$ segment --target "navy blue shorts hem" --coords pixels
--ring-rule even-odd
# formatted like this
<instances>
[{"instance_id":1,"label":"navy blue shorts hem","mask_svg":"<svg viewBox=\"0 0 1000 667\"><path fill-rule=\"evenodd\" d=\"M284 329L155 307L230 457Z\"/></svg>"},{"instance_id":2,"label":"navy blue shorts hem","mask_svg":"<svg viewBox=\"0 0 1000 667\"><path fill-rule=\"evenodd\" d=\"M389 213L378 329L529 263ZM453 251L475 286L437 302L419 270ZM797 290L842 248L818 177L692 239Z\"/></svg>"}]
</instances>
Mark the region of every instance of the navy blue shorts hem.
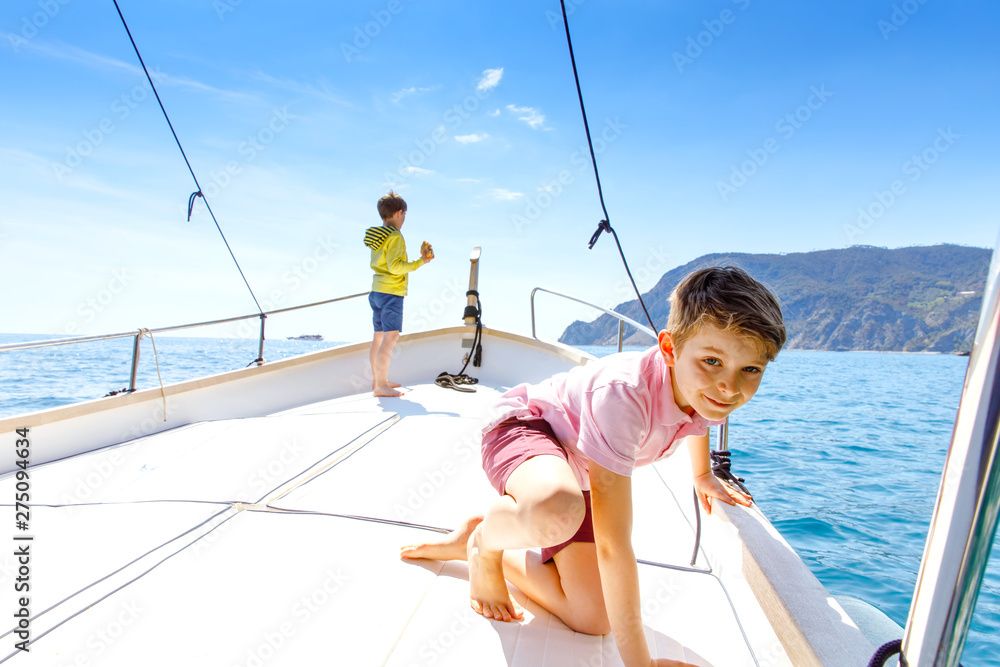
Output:
<instances>
[{"instance_id":1,"label":"navy blue shorts hem","mask_svg":"<svg viewBox=\"0 0 1000 667\"><path fill-rule=\"evenodd\" d=\"M402 331L403 303L404 297L397 295L379 292L369 292L369 302L373 312L373 327L375 332Z\"/></svg>"}]
</instances>

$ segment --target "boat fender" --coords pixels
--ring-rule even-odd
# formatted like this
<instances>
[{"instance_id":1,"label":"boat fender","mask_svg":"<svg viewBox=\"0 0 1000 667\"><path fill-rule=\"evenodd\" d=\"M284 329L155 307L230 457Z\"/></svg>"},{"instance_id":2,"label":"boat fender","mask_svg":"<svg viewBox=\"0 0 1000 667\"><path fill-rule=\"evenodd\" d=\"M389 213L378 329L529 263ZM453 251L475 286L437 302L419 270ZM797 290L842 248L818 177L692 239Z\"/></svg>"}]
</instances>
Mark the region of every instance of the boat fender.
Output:
<instances>
[{"instance_id":1,"label":"boat fender","mask_svg":"<svg viewBox=\"0 0 1000 667\"><path fill-rule=\"evenodd\" d=\"M903 635L903 628L878 608L863 600L850 596L835 595L834 598L864 635L871 645L878 647L888 643Z\"/></svg>"}]
</instances>

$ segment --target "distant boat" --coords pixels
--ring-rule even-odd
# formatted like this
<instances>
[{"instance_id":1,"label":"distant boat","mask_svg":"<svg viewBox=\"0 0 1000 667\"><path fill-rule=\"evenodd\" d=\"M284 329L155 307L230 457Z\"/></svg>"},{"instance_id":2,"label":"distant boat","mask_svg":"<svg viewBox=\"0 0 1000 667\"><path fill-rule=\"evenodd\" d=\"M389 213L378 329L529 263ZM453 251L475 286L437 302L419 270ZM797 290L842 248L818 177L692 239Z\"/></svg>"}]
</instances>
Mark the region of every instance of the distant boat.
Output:
<instances>
[{"instance_id":1,"label":"distant boat","mask_svg":"<svg viewBox=\"0 0 1000 667\"><path fill-rule=\"evenodd\" d=\"M309 335L302 335L291 337L287 337L287 339L292 340L300 340L319 341L323 340L323 336L319 334L311 334Z\"/></svg>"}]
</instances>

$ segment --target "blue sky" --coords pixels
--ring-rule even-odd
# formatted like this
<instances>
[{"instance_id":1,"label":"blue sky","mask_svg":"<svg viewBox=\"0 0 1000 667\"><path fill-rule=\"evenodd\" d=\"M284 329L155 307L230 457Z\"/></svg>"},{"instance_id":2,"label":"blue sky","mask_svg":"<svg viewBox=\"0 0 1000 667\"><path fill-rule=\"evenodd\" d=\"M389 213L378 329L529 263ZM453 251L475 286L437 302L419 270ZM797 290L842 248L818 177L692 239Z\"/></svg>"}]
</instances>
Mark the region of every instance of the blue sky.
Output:
<instances>
[{"instance_id":1,"label":"blue sky","mask_svg":"<svg viewBox=\"0 0 1000 667\"><path fill-rule=\"evenodd\" d=\"M119 1L215 214L261 303L269 310L368 290L370 279L363 229L379 223L374 202L392 186L410 203L404 233L414 257L422 239L434 244L438 259L412 275L403 329L411 331L459 323L471 247L483 246L481 288L486 325L520 331L529 329L528 293L539 285L613 307L631 294L610 237L588 251L586 243L601 217L557 2L468 3L415 0L269 3L231 0ZM995 3L899 0L624 2L568 2L577 60L610 215L641 287L648 290L664 272L709 252L798 252L863 244L896 247L943 242L993 247L1000 217L997 183L1000 11ZM1 332L77 335L173 325L255 312L253 302L200 200L189 223L185 209L194 185L142 74L112 2L7 0L0 16L0 281L3 285ZM322 332L330 340L370 337L369 309L361 300L269 320L270 337ZM555 338L572 319L593 317L587 310L547 301L540 333ZM256 327L226 325L196 335L256 336Z\"/></svg>"}]
</instances>

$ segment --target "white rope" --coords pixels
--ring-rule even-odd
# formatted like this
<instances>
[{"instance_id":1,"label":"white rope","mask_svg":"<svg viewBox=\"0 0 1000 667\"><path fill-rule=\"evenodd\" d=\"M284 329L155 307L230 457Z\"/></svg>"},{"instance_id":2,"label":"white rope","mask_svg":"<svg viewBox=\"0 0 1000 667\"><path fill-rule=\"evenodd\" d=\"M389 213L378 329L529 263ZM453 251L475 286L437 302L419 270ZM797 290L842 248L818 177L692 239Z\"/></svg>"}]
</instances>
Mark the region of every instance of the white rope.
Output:
<instances>
[{"instance_id":1,"label":"white rope","mask_svg":"<svg viewBox=\"0 0 1000 667\"><path fill-rule=\"evenodd\" d=\"M154 358L158 375L163 405L163 419L165 423L167 420L167 414L165 393L162 378L158 361L158 356L152 331L147 328L139 328L139 340L147 336L150 338L154 352Z\"/></svg>"}]
</instances>

